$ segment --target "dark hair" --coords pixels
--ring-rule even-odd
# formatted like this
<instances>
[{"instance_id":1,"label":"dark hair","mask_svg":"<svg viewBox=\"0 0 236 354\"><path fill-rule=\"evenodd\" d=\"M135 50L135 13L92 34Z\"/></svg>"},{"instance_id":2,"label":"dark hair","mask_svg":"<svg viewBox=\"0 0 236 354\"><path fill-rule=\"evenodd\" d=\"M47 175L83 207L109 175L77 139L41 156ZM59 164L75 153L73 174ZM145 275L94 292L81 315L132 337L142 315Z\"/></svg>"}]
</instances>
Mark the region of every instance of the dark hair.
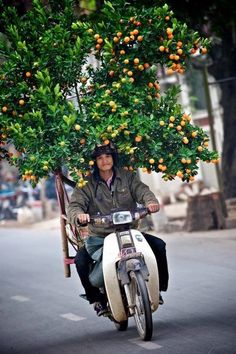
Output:
<instances>
[{"instance_id":1,"label":"dark hair","mask_svg":"<svg viewBox=\"0 0 236 354\"><path fill-rule=\"evenodd\" d=\"M117 150L115 146L112 142L109 142L109 144L103 145L96 145L95 149L93 150L92 155L91 155L93 159L97 159L95 158L103 154L109 154L114 155L112 154L117 154Z\"/></svg>"}]
</instances>

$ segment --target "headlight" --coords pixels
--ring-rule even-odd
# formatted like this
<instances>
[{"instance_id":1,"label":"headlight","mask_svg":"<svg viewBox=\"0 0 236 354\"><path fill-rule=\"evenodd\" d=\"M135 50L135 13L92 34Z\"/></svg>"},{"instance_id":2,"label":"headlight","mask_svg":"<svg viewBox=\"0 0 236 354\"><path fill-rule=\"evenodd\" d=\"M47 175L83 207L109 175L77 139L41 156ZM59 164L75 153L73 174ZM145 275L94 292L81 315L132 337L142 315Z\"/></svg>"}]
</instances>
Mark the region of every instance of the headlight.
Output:
<instances>
[{"instance_id":1,"label":"headlight","mask_svg":"<svg viewBox=\"0 0 236 354\"><path fill-rule=\"evenodd\" d=\"M128 211L122 211L120 212L115 212L113 215L113 224L116 225L130 223L133 221L131 213Z\"/></svg>"}]
</instances>

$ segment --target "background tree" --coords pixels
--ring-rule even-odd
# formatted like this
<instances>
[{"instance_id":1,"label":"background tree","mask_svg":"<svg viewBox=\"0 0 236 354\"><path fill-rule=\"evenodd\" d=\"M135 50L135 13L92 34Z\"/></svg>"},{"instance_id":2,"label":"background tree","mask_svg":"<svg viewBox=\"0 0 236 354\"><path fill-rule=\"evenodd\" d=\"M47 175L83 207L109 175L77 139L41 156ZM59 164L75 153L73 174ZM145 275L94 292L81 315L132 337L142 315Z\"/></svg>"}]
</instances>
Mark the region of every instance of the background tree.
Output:
<instances>
[{"instance_id":1,"label":"background tree","mask_svg":"<svg viewBox=\"0 0 236 354\"><path fill-rule=\"evenodd\" d=\"M75 4L72 0L42 2L34 0L30 11L19 17L14 6L6 7L1 17L2 38L0 50L2 61L0 69L0 90L2 156L10 158L3 145L12 141L21 155L11 157L11 162L18 166L23 178L32 181L35 185L39 178L46 176L62 165L66 165L81 188L86 182L83 177L89 173L94 163L88 158L97 143L106 144L111 140L115 142L120 153L122 167L132 170L142 167L146 171L162 172L166 180L178 177L185 181L193 180L197 173L199 160L218 162L217 153L208 151L208 138L203 130L191 124L191 118L176 101L180 88L173 87L161 95L161 89L158 81L159 65L165 66L167 74L184 72L188 60L192 52L206 53L209 42L188 28L185 23L177 20L167 5L160 7L133 7L129 4L118 1L106 2L99 15L78 19ZM90 56L96 57L100 66L91 66L87 61ZM75 102L70 100L70 96L75 96Z\"/></svg>"},{"instance_id":2,"label":"background tree","mask_svg":"<svg viewBox=\"0 0 236 354\"><path fill-rule=\"evenodd\" d=\"M236 69L235 65L236 59L236 8L235 3L231 1L211 0L198 1L190 0L182 0L176 1L168 0L167 2L171 7L178 18L183 20L197 30L202 34L212 38L212 46L209 55L212 59L212 64L208 69L218 82L220 86L222 94L221 99L221 104L223 108L223 117L224 135L222 165L222 172L224 188L224 194L226 198L236 198L236 146L235 142L236 122L236 102L235 98L236 92Z\"/></svg>"}]
</instances>

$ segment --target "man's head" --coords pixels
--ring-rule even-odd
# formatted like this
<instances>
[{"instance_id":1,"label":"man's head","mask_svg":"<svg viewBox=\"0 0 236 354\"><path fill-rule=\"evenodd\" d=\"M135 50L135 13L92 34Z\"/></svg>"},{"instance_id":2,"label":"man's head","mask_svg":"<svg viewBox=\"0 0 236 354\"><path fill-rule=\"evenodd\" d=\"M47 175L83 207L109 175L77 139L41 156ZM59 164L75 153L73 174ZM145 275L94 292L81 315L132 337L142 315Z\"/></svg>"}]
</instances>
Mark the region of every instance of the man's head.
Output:
<instances>
[{"instance_id":1,"label":"man's head","mask_svg":"<svg viewBox=\"0 0 236 354\"><path fill-rule=\"evenodd\" d=\"M110 144L104 145L97 145L94 150L92 154L92 158L93 158L95 162L94 169L95 174L99 171L97 170L103 171L111 169L115 166L117 165L117 152L116 148L112 142L108 143Z\"/></svg>"}]
</instances>

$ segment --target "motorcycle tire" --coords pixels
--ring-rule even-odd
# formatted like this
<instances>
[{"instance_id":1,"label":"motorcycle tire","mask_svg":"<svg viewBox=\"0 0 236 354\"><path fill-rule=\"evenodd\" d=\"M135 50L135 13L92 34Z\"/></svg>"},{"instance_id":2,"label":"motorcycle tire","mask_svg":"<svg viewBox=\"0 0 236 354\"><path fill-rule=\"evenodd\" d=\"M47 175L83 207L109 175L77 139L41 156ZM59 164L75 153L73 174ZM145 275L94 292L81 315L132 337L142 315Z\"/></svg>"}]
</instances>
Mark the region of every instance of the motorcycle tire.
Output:
<instances>
[{"instance_id":1,"label":"motorcycle tire","mask_svg":"<svg viewBox=\"0 0 236 354\"><path fill-rule=\"evenodd\" d=\"M136 325L137 330L142 340L147 341L151 340L153 331L152 312L145 280L144 280L141 271L131 271L130 274L130 284L129 284L132 303L134 306L134 317Z\"/></svg>"},{"instance_id":2,"label":"motorcycle tire","mask_svg":"<svg viewBox=\"0 0 236 354\"><path fill-rule=\"evenodd\" d=\"M126 331L128 327L128 319L120 322L115 322L115 325L118 331Z\"/></svg>"}]
</instances>

